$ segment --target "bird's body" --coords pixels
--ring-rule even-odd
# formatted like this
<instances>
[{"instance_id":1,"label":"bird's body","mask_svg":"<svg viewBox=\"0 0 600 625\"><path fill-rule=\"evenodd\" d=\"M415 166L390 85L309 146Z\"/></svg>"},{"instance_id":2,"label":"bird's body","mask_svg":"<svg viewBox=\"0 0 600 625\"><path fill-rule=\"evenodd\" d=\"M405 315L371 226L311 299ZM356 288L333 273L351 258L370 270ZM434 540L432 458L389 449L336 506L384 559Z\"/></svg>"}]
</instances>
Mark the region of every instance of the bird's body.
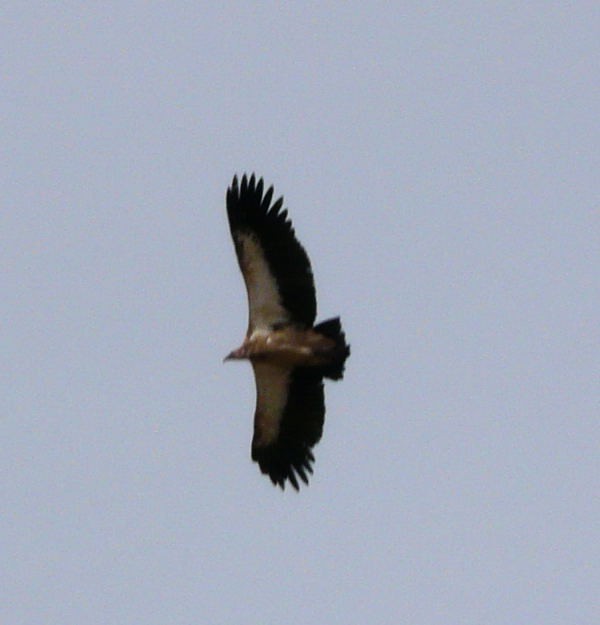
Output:
<instances>
[{"instance_id":1,"label":"bird's body","mask_svg":"<svg viewBox=\"0 0 600 625\"><path fill-rule=\"evenodd\" d=\"M234 352L233 358L245 358L255 361L267 361L282 366L293 366L316 367L325 365L330 361L329 354L335 350L335 341L311 329L305 330L290 325L282 328L269 331L261 329L254 330L245 340L240 352Z\"/></svg>"},{"instance_id":2,"label":"bird's body","mask_svg":"<svg viewBox=\"0 0 600 625\"><path fill-rule=\"evenodd\" d=\"M336 380L342 379L345 361L350 352L338 317L313 326L316 313L316 297L310 262L304 249L297 240L286 211L281 211L283 197L271 205L273 187L263 195L263 181L243 176L240 187L236 177L227 193L227 209L231 233L248 294L249 314L248 330L242 346L230 353L226 359L248 359L252 363L256 382L257 396L252 447L252 457L273 482L283 488L287 479L298 490L298 476L307 484L314 459L311 449L321 437L325 411L322 381L324 377Z\"/></svg>"}]
</instances>

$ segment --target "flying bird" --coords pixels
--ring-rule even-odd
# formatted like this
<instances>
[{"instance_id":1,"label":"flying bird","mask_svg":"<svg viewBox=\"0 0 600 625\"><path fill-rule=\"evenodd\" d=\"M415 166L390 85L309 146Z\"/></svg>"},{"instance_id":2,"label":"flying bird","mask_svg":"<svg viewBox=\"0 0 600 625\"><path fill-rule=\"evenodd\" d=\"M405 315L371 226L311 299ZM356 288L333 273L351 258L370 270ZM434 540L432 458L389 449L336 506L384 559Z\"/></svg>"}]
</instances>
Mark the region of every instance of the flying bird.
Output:
<instances>
[{"instance_id":1,"label":"flying bird","mask_svg":"<svg viewBox=\"0 0 600 625\"><path fill-rule=\"evenodd\" d=\"M248 329L242 345L224 359L248 359L252 364L256 386L256 402L251 457L274 484L284 488L287 480L298 491L300 479L307 485L314 460L312 449L321 438L325 413L323 378L342 380L346 358L351 354L338 316L313 326L316 316L316 295L311 265L306 252L297 239L286 209L282 211L283 197L272 203L273 186L263 193L263 179L257 181L254 174L249 178L244 174L239 185L236 175L226 196L229 225L248 296L249 316Z\"/></svg>"}]
</instances>

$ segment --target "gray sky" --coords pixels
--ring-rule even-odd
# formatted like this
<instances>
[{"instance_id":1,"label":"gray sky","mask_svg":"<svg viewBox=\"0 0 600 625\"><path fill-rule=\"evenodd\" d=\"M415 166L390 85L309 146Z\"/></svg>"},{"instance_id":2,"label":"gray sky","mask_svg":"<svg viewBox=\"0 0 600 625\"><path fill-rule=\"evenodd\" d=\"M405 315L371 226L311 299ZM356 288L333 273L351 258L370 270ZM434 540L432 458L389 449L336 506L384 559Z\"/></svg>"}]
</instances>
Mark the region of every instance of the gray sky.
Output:
<instances>
[{"instance_id":1,"label":"gray sky","mask_svg":"<svg viewBox=\"0 0 600 625\"><path fill-rule=\"evenodd\" d=\"M1 538L0 620L7 625L248 623L445 624L583 624L600 622L600 424L599 357L600 177L600 13L596 3L395 3L210 3L32 3L8 2L2 16L2 125L0 362ZM249 458L255 385L249 365L220 362L246 332L246 299L226 223L223 195L234 173L255 171L284 195L298 235L312 257L322 319L340 313L353 351L343 383L327 385L328 415L311 485L300 492L275 490Z\"/></svg>"}]
</instances>

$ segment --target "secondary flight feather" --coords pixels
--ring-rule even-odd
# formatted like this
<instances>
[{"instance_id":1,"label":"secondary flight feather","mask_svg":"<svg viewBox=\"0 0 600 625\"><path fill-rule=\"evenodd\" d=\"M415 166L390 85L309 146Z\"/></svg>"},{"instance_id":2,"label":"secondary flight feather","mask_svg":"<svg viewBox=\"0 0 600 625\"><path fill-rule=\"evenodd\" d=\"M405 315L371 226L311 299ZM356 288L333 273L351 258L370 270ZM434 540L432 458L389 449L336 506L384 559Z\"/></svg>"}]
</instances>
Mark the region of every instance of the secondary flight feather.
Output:
<instances>
[{"instance_id":1,"label":"secondary flight feather","mask_svg":"<svg viewBox=\"0 0 600 625\"><path fill-rule=\"evenodd\" d=\"M226 201L229 224L239 264L247 290L249 314L248 327L243 344L225 359L247 359L252 363L256 385L256 404L251 456L274 484L284 488L287 481L297 490L301 481L307 484L314 460L312 449L321 438L325 413L323 378L342 380L346 360L351 353L338 317L314 325L316 314L316 296L311 265L305 250L297 239L281 197L273 203L273 186L264 192L263 180L243 175L240 185L236 176L227 192Z\"/></svg>"}]
</instances>

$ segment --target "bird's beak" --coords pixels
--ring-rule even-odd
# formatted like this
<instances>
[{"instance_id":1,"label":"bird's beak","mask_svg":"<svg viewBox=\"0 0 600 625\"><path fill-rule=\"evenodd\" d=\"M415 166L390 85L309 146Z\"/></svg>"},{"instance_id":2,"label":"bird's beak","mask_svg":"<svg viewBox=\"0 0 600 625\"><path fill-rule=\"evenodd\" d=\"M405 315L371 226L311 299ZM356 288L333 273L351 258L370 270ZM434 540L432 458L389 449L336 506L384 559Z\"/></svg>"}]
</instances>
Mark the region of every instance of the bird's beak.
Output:
<instances>
[{"instance_id":1,"label":"bird's beak","mask_svg":"<svg viewBox=\"0 0 600 625\"><path fill-rule=\"evenodd\" d=\"M238 351L240 351L236 349L229 353L223 360L223 362L230 361L228 360L233 360L239 358Z\"/></svg>"},{"instance_id":2,"label":"bird's beak","mask_svg":"<svg viewBox=\"0 0 600 625\"><path fill-rule=\"evenodd\" d=\"M244 346L241 347L230 352L224 359L223 362L225 362L229 360L237 360L244 359L246 356Z\"/></svg>"}]
</instances>

